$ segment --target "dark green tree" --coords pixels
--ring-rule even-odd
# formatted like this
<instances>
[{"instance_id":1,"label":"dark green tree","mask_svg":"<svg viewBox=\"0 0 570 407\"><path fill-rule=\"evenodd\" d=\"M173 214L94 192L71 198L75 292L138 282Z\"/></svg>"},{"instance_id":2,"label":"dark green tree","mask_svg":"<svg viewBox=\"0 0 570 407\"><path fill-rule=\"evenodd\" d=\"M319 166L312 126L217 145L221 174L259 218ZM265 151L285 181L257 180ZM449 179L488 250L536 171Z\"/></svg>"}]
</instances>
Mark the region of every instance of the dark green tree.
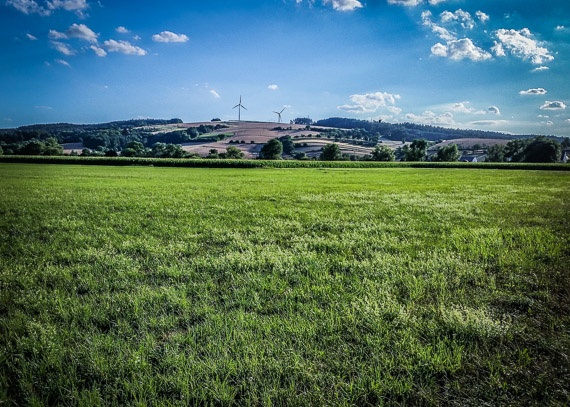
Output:
<instances>
[{"instance_id":1,"label":"dark green tree","mask_svg":"<svg viewBox=\"0 0 570 407\"><path fill-rule=\"evenodd\" d=\"M562 153L562 147L557 141L543 137L536 137L528 144L525 150L525 162L540 163L538 162L547 163L554 163L560 161Z\"/></svg>"},{"instance_id":2,"label":"dark green tree","mask_svg":"<svg viewBox=\"0 0 570 407\"><path fill-rule=\"evenodd\" d=\"M136 141L132 141L127 144L126 148L121 151L121 156L130 157L143 157L148 155L149 151L147 151L142 143Z\"/></svg>"},{"instance_id":3,"label":"dark green tree","mask_svg":"<svg viewBox=\"0 0 570 407\"><path fill-rule=\"evenodd\" d=\"M403 154L402 161L425 161L427 157L428 140L423 139L415 139L409 146L405 145L401 150Z\"/></svg>"},{"instance_id":4,"label":"dark green tree","mask_svg":"<svg viewBox=\"0 0 570 407\"><path fill-rule=\"evenodd\" d=\"M290 155L294 155L295 151L295 145L294 145L292 137L290 135L286 135L279 138L283 146L283 153L286 154Z\"/></svg>"},{"instance_id":5,"label":"dark green tree","mask_svg":"<svg viewBox=\"0 0 570 407\"><path fill-rule=\"evenodd\" d=\"M517 140L512 140L508 142L505 148L505 158L509 159L513 162L521 162L525 161L526 148L531 141L530 139L515 139Z\"/></svg>"},{"instance_id":6,"label":"dark green tree","mask_svg":"<svg viewBox=\"0 0 570 407\"><path fill-rule=\"evenodd\" d=\"M395 159L395 155L393 150L386 146L377 144L372 154L372 160L375 161L394 161Z\"/></svg>"},{"instance_id":7,"label":"dark green tree","mask_svg":"<svg viewBox=\"0 0 570 407\"><path fill-rule=\"evenodd\" d=\"M276 160L281 158L283 150L283 144L277 139L271 139L263 146L260 152L260 158L270 160Z\"/></svg>"},{"instance_id":8,"label":"dark green tree","mask_svg":"<svg viewBox=\"0 0 570 407\"><path fill-rule=\"evenodd\" d=\"M216 159L220 158L219 153L217 149L210 149L209 152L209 154L204 158L209 159Z\"/></svg>"},{"instance_id":9,"label":"dark green tree","mask_svg":"<svg viewBox=\"0 0 570 407\"><path fill-rule=\"evenodd\" d=\"M450 144L439 148L437 152L433 157L432 160L436 161L445 162L451 162L460 160L461 155L456 144Z\"/></svg>"},{"instance_id":10,"label":"dark green tree","mask_svg":"<svg viewBox=\"0 0 570 407\"><path fill-rule=\"evenodd\" d=\"M496 144L496 145L490 147L487 154L486 161L491 162L504 162L506 161L505 152L506 154L506 149L505 145L500 144Z\"/></svg>"},{"instance_id":11,"label":"dark green tree","mask_svg":"<svg viewBox=\"0 0 570 407\"><path fill-rule=\"evenodd\" d=\"M44 152L45 148L45 144L39 140L35 139L32 139L18 150L18 154L23 155L42 155Z\"/></svg>"},{"instance_id":12,"label":"dark green tree","mask_svg":"<svg viewBox=\"0 0 570 407\"><path fill-rule=\"evenodd\" d=\"M240 149L234 146L228 146L226 150L226 158L229 159L242 159L246 156L245 155Z\"/></svg>"},{"instance_id":13,"label":"dark green tree","mask_svg":"<svg viewBox=\"0 0 570 407\"><path fill-rule=\"evenodd\" d=\"M56 138L50 137L51 138L47 138L44 144L44 148L43 155L52 156L64 155L63 154L63 148L58 142Z\"/></svg>"},{"instance_id":14,"label":"dark green tree","mask_svg":"<svg viewBox=\"0 0 570 407\"><path fill-rule=\"evenodd\" d=\"M319 159L323 161L340 161L342 158L342 154L339 146L335 143L331 143L323 147Z\"/></svg>"}]
</instances>

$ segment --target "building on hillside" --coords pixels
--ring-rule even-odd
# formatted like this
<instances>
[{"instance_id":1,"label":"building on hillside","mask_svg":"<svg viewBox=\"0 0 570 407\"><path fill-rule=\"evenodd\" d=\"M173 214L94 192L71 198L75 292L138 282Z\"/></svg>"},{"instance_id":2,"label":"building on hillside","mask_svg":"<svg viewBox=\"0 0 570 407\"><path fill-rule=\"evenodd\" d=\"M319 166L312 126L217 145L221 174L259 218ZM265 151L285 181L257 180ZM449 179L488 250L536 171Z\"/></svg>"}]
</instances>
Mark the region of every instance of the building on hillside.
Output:
<instances>
[{"instance_id":1,"label":"building on hillside","mask_svg":"<svg viewBox=\"0 0 570 407\"><path fill-rule=\"evenodd\" d=\"M473 155L462 155L460 159L458 160L461 162L470 162L474 163L481 162L485 162L486 160L486 154L475 154Z\"/></svg>"}]
</instances>

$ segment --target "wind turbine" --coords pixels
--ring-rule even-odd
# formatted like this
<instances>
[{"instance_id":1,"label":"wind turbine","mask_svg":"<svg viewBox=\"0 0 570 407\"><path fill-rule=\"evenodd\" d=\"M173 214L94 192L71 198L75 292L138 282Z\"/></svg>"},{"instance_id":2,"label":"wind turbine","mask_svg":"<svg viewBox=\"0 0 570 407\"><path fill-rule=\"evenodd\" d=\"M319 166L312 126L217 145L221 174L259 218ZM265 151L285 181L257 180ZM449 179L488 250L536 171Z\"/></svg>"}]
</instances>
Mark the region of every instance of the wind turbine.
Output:
<instances>
[{"instance_id":1,"label":"wind turbine","mask_svg":"<svg viewBox=\"0 0 570 407\"><path fill-rule=\"evenodd\" d=\"M278 115L278 123L281 123L282 119L281 115L284 110L287 108L285 107L279 112L274 111L272 112Z\"/></svg>"},{"instance_id":2,"label":"wind turbine","mask_svg":"<svg viewBox=\"0 0 570 407\"><path fill-rule=\"evenodd\" d=\"M241 121L241 108L247 110L242 104L242 98L240 94L240 100L239 104L233 107L233 109L238 108L238 121Z\"/></svg>"}]
</instances>

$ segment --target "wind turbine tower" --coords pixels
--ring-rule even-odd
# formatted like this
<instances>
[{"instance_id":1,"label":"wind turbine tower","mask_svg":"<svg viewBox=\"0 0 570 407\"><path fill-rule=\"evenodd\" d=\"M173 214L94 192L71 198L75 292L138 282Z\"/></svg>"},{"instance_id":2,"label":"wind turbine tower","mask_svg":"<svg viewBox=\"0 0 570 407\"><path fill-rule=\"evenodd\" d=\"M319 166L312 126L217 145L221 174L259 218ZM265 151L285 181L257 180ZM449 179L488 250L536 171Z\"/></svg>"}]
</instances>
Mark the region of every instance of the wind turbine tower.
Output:
<instances>
[{"instance_id":1,"label":"wind turbine tower","mask_svg":"<svg viewBox=\"0 0 570 407\"><path fill-rule=\"evenodd\" d=\"M242 98L240 94L240 99L239 104L233 107L233 109L238 108L238 121L241 121L241 108L244 108L242 109L247 110L242 104Z\"/></svg>"},{"instance_id":2,"label":"wind turbine tower","mask_svg":"<svg viewBox=\"0 0 570 407\"><path fill-rule=\"evenodd\" d=\"M278 123L281 123L282 121L282 117L281 115L286 108L285 106L280 112L273 111L273 113L277 114L278 116Z\"/></svg>"}]
</instances>

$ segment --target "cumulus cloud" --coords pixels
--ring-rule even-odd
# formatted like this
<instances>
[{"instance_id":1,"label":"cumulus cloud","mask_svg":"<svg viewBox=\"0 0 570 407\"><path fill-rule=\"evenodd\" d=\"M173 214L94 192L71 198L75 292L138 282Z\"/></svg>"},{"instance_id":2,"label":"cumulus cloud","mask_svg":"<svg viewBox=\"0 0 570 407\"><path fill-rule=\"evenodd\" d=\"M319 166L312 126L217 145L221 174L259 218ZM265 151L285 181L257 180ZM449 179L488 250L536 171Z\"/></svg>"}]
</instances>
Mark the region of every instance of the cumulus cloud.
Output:
<instances>
[{"instance_id":1,"label":"cumulus cloud","mask_svg":"<svg viewBox=\"0 0 570 407\"><path fill-rule=\"evenodd\" d=\"M268 89L272 90L276 90L278 89L278 85L273 84L275 85L270 85L269 84Z\"/></svg>"},{"instance_id":2,"label":"cumulus cloud","mask_svg":"<svg viewBox=\"0 0 570 407\"><path fill-rule=\"evenodd\" d=\"M355 113L371 113L376 112L380 107L392 108L396 108L391 110L398 113L402 110L394 106L397 99L400 99L400 95L395 95L384 92L375 92L377 93L361 94L355 94L350 96L350 100L354 104L350 105L349 104L336 107L340 110Z\"/></svg>"},{"instance_id":3,"label":"cumulus cloud","mask_svg":"<svg viewBox=\"0 0 570 407\"><path fill-rule=\"evenodd\" d=\"M482 115L486 114L486 112L481 110L478 110L474 108L469 106L471 102L467 101L463 101L465 102L461 102L455 103L450 106L450 110L457 113L471 114Z\"/></svg>"},{"instance_id":4,"label":"cumulus cloud","mask_svg":"<svg viewBox=\"0 0 570 407\"><path fill-rule=\"evenodd\" d=\"M497 115L501 115L500 109L496 106L489 106L487 110L489 113Z\"/></svg>"},{"instance_id":5,"label":"cumulus cloud","mask_svg":"<svg viewBox=\"0 0 570 407\"><path fill-rule=\"evenodd\" d=\"M51 43L52 47L62 54L67 56L74 55L75 53L73 49L68 45L67 44L56 41L51 41Z\"/></svg>"},{"instance_id":6,"label":"cumulus cloud","mask_svg":"<svg viewBox=\"0 0 570 407\"><path fill-rule=\"evenodd\" d=\"M118 33L122 34L126 34L130 32L128 29L122 26L118 26L120 27L117 27L115 31Z\"/></svg>"},{"instance_id":7,"label":"cumulus cloud","mask_svg":"<svg viewBox=\"0 0 570 407\"><path fill-rule=\"evenodd\" d=\"M189 41L189 39L186 35L182 34L178 34L168 31L162 31L161 33L153 35L152 40L156 42L167 43L184 43L188 41Z\"/></svg>"},{"instance_id":8,"label":"cumulus cloud","mask_svg":"<svg viewBox=\"0 0 570 407\"><path fill-rule=\"evenodd\" d=\"M36 38L34 35L27 33L26 32L26 37L30 40L34 41L37 40L37 36Z\"/></svg>"},{"instance_id":9,"label":"cumulus cloud","mask_svg":"<svg viewBox=\"0 0 570 407\"><path fill-rule=\"evenodd\" d=\"M56 59L55 62L62 65L69 67L71 67L71 66L67 61L60 59Z\"/></svg>"},{"instance_id":10,"label":"cumulus cloud","mask_svg":"<svg viewBox=\"0 0 570 407\"><path fill-rule=\"evenodd\" d=\"M357 0L323 0L323 4L327 4L332 3L333 9L339 11L352 11L358 8L362 8L363 6L361 2Z\"/></svg>"},{"instance_id":11,"label":"cumulus cloud","mask_svg":"<svg viewBox=\"0 0 570 407\"><path fill-rule=\"evenodd\" d=\"M558 31L561 31L566 30L566 27L562 25L560 25L556 27L557 32Z\"/></svg>"},{"instance_id":12,"label":"cumulus cloud","mask_svg":"<svg viewBox=\"0 0 570 407\"><path fill-rule=\"evenodd\" d=\"M429 0L429 4L434 6L444 2L448 0Z\"/></svg>"},{"instance_id":13,"label":"cumulus cloud","mask_svg":"<svg viewBox=\"0 0 570 407\"><path fill-rule=\"evenodd\" d=\"M547 101L539 108L542 110L565 110L567 106L561 101Z\"/></svg>"},{"instance_id":14,"label":"cumulus cloud","mask_svg":"<svg viewBox=\"0 0 570 407\"><path fill-rule=\"evenodd\" d=\"M54 30L50 30L48 36L50 39L55 40L75 38L84 40L93 43L97 43L99 34L97 34L84 24L74 24L68 28L64 33Z\"/></svg>"},{"instance_id":15,"label":"cumulus cloud","mask_svg":"<svg viewBox=\"0 0 570 407\"><path fill-rule=\"evenodd\" d=\"M494 41L494 45L495 46L491 47L491 51L493 51L497 57L505 57L506 55L505 51L501 43Z\"/></svg>"},{"instance_id":16,"label":"cumulus cloud","mask_svg":"<svg viewBox=\"0 0 570 407\"><path fill-rule=\"evenodd\" d=\"M484 24L490 20L490 16L485 13L481 11L477 11L475 14L479 21Z\"/></svg>"},{"instance_id":17,"label":"cumulus cloud","mask_svg":"<svg viewBox=\"0 0 570 407\"><path fill-rule=\"evenodd\" d=\"M543 95L547 93L547 91L543 88L534 88L524 91L524 90L519 92L520 95Z\"/></svg>"},{"instance_id":18,"label":"cumulus cloud","mask_svg":"<svg viewBox=\"0 0 570 407\"><path fill-rule=\"evenodd\" d=\"M94 51L97 56L101 57L105 57L107 54L107 53L104 49L99 47L95 45L91 45L90 48L91 49Z\"/></svg>"},{"instance_id":19,"label":"cumulus cloud","mask_svg":"<svg viewBox=\"0 0 570 407\"><path fill-rule=\"evenodd\" d=\"M450 112L446 112L442 114L438 115L431 111L426 111L419 115L412 114L410 113L406 114L406 120L413 122L424 124L443 126L449 126L455 124L454 115Z\"/></svg>"},{"instance_id":20,"label":"cumulus cloud","mask_svg":"<svg viewBox=\"0 0 570 407\"><path fill-rule=\"evenodd\" d=\"M47 2L48 9L51 10L63 9L63 10L75 12L80 18L85 16L85 12L89 7L89 6L86 0L53 0Z\"/></svg>"},{"instance_id":21,"label":"cumulus cloud","mask_svg":"<svg viewBox=\"0 0 570 407\"><path fill-rule=\"evenodd\" d=\"M508 50L513 55L525 60L529 60L534 64L542 64L553 60L554 58L548 49L542 46L542 44L533 38L533 35L527 27L520 30L508 29L499 29L494 33L495 37L499 40L498 44L500 44L504 50Z\"/></svg>"},{"instance_id":22,"label":"cumulus cloud","mask_svg":"<svg viewBox=\"0 0 570 407\"><path fill-rule=\"evenodd\" d=\"M5 4L13 7L17 10L25 14L38 14L42 16L47 16L51 14L51 12L39 5L36 1L32 0L7 0Z\"/></svg>"},{"instance_id":23,"label":"cumulus cloud","mask_svg":"<svg viewBox=\"0 0 570 407\"><path fill-rule=\"evenodd\" d=\"M117 52L125 54L132 55L144 56L147 52L143 49L137 46L133 45L127 41L121 41L123 40L118 41L110 39L104 42L104 46L108 52Z\"/></svg>"},{"instance_id":24,"label":"cumulus cloud","mask_svg":"<svg viewBox=\"0 0 570 407\"><path fill-rule=\"evenodd\" d=\"M438 43L431 48L432 54L437 56L444 57L457 61L465 59L469 59L475 62L483 61L492 58L491 54L473 44L472 40L468 38L464 38L464 39L448 41L446 45Z\"/></svg>"},{"instance_id":25,"label":"cumulus cloud","mask_svg":"<svg viewBox=\"0 0 570 407\"><path fill-rule=\"evenodd\" d=\"M431 28L433 32L437 35L443 40L448 41L455 40L456 36L447 29L435 23L431 20L432 15L431 11L424 11L421 15L423 25Z\"/></svg>"},{"instance_id":26,"label":"cumulus cloud","mask_svg":"<svg viewBox=\"0 0 570 407\"><path fill-rule=\"evenodd\" d=\"M469 12L463 11L462 9L458 9L456 12L445 11L440 14L440 19L443 24L449 23L456 22L460 23L462 27L466 29L470 29L474 28L475 24Z\"/></svg>"},{"instance_id":27,"label":"cumulus cloud","mask_svg":"<svg viewBox=\"0 0 570 407\"><path fill-rule=\"evenodd\" d=\"M388 0L388 4L399 5L403 6L412 7L416 6L422 3L424 1L422 0ZM438 0L430 0L430 4L435 4L433 5L445 0L436 1Z\"/></svg>"},{"instance_id":28,"label":"cumulus cloud","mask_svg":"<svg viewBox=\"0 0 570 407\"><path fill-rule=\"evenodd\" d=\"M219 99L220 97L220 95L214 90L210 90L210 94L211 94L215 97L213 98Z\"/></svg>"}]
</instances>

